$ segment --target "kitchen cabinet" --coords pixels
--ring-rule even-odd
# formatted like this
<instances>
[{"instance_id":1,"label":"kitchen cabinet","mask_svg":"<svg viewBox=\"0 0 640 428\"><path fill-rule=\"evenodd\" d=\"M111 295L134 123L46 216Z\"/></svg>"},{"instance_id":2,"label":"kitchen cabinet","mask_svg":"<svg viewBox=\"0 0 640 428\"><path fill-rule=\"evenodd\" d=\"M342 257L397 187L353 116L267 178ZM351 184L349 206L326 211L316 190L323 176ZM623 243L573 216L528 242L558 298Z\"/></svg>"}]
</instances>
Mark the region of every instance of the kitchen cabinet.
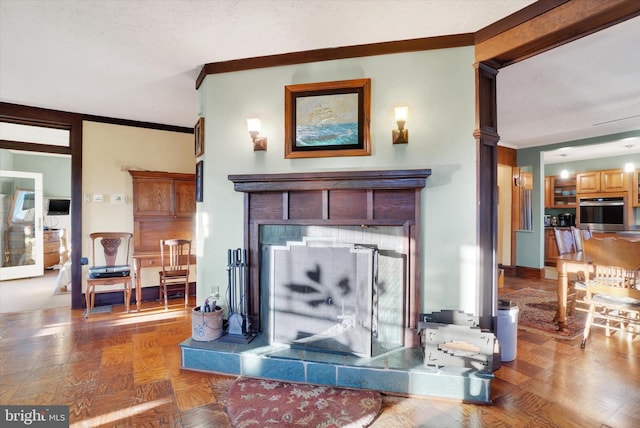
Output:
<instances>
[{"instance_id":1,"label":"kitchen cabinet","mask_svg":"<svg viewBox=\"0 0 640 428\"><path fill-rule=\"evenodd\" d=\"M556 177L552 176L550 177L549 201L550 199L549 205L545 207L552 208L576 208L576 175L572 175L567 178Z\"/></svg>"},{"instance_id":2,"label":"kitchen cabinet","mask_svg":"<svg viewBox=\"0 0 640 428\"><path fill-rule=\"evenodd\" d=\"M627 174L621 169L613 169L609 170L593 171L579 173L576 175L577 189L577 193L619 192L627 191Z\"/></svg>"},{"instance_id":3,"label":"kitchen cabinet","mask_svg":"<svg viewBox=\"0 0 640 428\"><path fill-rule=\"evenodd\" d=\"M544 180L544 208L547 209L551 207L552 201L552 197L553 193L551 181L552 181L550 176L546 176Z\"/></svg>"},{"instance_id":4,"label":"kitchen cabinet","mask_svg":"<svg viewBox=\"0 0 640 428\"><path fill-rule=\"evenodd\" d=\"M545 265L556 266L556 261L554 258L558 256L558 252L556 242L556 240L553 228L545 228L545 246L544 259Z\"/></svg>"},{"instance_id":5,"label":"kitchen cabinet","mask_svg":"<svg viewBox=\"0 0 640 428\"><path fill-rule=\"evenodd\" d=\"M600 171L591 171L589 172L583 172L576 174L577 193L596 193L600 191Z\"/></svg>"},{"instance_id":6,"label":"kitchen cabinet","mask_svg":"<svg viewBox=\"0 0 640 428\"><path fill-rule=\"evenodd\" d=\"M159 242L163 239L191 239L194 235L194 222L196 210L195 195L195 174L173 173L149 171L130 171L133 182L134 243L134 253L159 251Z\"/></svg>"},{"instance_id":7,"label":"kitchen cabinet","mask_svg":"<svg viewBox=\"0 0 640 428\"><path fill-rule=\"evenodd\" d=\"M606 192L622 192L628 190L627 183L627 175L623 169L615 169L611 170L605 170L601 171L601 191Z\"/></svg>"},{"instance_id":8,"label":"kitchen cabinet","mask_svg":"<svg viewBox=\"0 0 640 428\"><path fill-rule=\"evenodd\" d=\"M632 188L632 205L635 207L640 207L640 169L636 169L632 174L633 187Z\"/></svg>"}]
</instances>

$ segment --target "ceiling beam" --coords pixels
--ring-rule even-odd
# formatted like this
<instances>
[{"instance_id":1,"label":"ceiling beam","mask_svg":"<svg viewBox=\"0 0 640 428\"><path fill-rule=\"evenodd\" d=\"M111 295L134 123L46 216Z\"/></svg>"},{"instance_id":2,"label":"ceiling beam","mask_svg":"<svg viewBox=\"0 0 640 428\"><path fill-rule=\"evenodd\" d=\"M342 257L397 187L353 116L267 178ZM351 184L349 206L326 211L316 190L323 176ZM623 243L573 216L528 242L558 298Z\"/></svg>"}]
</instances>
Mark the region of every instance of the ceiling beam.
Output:
<instances>
[{"instance_id":1,"label":"ceiling beam","mask_svg":"<svg viewBox=\"0 0 640 428\"><path fill-rule=\"evenodd\" d=\"M506 66L567 43L629 19L640 15L640 3L636 0L572 0L559 5L518 25L512 27L488 39L480 41L476 39L476 62L490 61L500 67Z\"/></svg>"}]
</instances>

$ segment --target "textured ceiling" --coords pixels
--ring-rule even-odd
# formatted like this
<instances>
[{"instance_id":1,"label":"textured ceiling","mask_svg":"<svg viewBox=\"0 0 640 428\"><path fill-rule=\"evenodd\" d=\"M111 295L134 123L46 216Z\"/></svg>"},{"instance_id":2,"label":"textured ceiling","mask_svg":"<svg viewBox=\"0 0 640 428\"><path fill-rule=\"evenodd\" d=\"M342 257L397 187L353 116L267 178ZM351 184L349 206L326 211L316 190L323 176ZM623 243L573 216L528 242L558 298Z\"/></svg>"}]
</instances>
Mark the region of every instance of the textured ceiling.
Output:
<instances>
[{"instance_id":1,"label":"textured ceiling","mask_svg":"<svg viewBox=\"0 0 640 428\"><path fill-rule=\"evenodd\" d=\"M95 115L179 126L192 127L197 114L195 79L204 63L316 49L474 32L531 4L532 0L160 0L0 0L0 101ZM640 129L637 119L621 120L602 125L593 124L640 113L639 65L640 26L637 19L612 28L611 37L601 38L599 33L501 70L499 77L499 130L504 144L515 148L544 144L631 129Z\"/></svg>"},{"instance_id":2,"label":"textured ceiling","mask_svg":"<svg viewBox=\"0 0 640 428\"><path fill-rule=\"evenodd\" d=\"M461 33L474 32L532 3L530 0L436 1L414 0L191 0L0 0L0 97L2 101L104 116L191 127L197 116L197 99L194 81L204 63L316 49Z\"/></svg>"}]
</instances>

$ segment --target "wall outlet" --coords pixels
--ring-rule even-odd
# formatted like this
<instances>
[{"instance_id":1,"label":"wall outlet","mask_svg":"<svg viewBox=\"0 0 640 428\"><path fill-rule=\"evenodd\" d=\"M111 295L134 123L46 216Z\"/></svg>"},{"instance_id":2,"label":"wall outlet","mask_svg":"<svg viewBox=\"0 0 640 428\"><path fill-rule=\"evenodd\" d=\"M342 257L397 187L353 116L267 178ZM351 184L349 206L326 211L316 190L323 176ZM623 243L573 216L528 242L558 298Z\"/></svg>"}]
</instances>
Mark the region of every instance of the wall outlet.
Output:
<instances>
[{"instance_id":1,"label":"wall outlet","mask_svg":"<svg viewBox=\"0 0 640 428\"><path fill-rule=\"evenodd\" d=\"M101 194L94 194L93 197L93 202L103 202L103 195Z\"/></svg>"},{"instance_id":2,"label":"wall outlet","mask_svg":"<svg viewBox=\"0 0 640 428\"><path fill-rule=\"evenodd\" d=\"M83 193L83 202L85 203L89 203L90 201L90 199L91 195L87 193Z\"/></svg>"},{"instance_id":3,"label":"wall outlet","mask_svg":"<svg viewBox=\"0 0 640 428\"><path fill-rule=\"evenodd\" d=\"M114 204L126 204L127 202L127 196L124 194L112 194L110 198L111 203Z\"/></svg>"}]
</instances>

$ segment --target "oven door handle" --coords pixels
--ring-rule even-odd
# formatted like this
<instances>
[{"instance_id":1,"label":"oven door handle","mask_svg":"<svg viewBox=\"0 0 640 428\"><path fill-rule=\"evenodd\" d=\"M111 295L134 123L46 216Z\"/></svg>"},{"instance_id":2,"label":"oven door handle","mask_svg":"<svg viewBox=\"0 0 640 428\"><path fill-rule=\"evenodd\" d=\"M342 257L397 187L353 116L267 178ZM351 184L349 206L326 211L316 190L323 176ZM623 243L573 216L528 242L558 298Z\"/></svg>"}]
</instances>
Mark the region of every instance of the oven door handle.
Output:
<instances>
[{"instance_id":1,"label":"oven door handle","mask_svg":"<svg viewBox=\"0 0 640 428\"><path fill-rule=\"evenodd\" d=\"M625 203L621 201L603 202L584 201L580 201L578 206L600 206L604 207L609 206L624 206Z\"/></svg>"}]
</instances>

